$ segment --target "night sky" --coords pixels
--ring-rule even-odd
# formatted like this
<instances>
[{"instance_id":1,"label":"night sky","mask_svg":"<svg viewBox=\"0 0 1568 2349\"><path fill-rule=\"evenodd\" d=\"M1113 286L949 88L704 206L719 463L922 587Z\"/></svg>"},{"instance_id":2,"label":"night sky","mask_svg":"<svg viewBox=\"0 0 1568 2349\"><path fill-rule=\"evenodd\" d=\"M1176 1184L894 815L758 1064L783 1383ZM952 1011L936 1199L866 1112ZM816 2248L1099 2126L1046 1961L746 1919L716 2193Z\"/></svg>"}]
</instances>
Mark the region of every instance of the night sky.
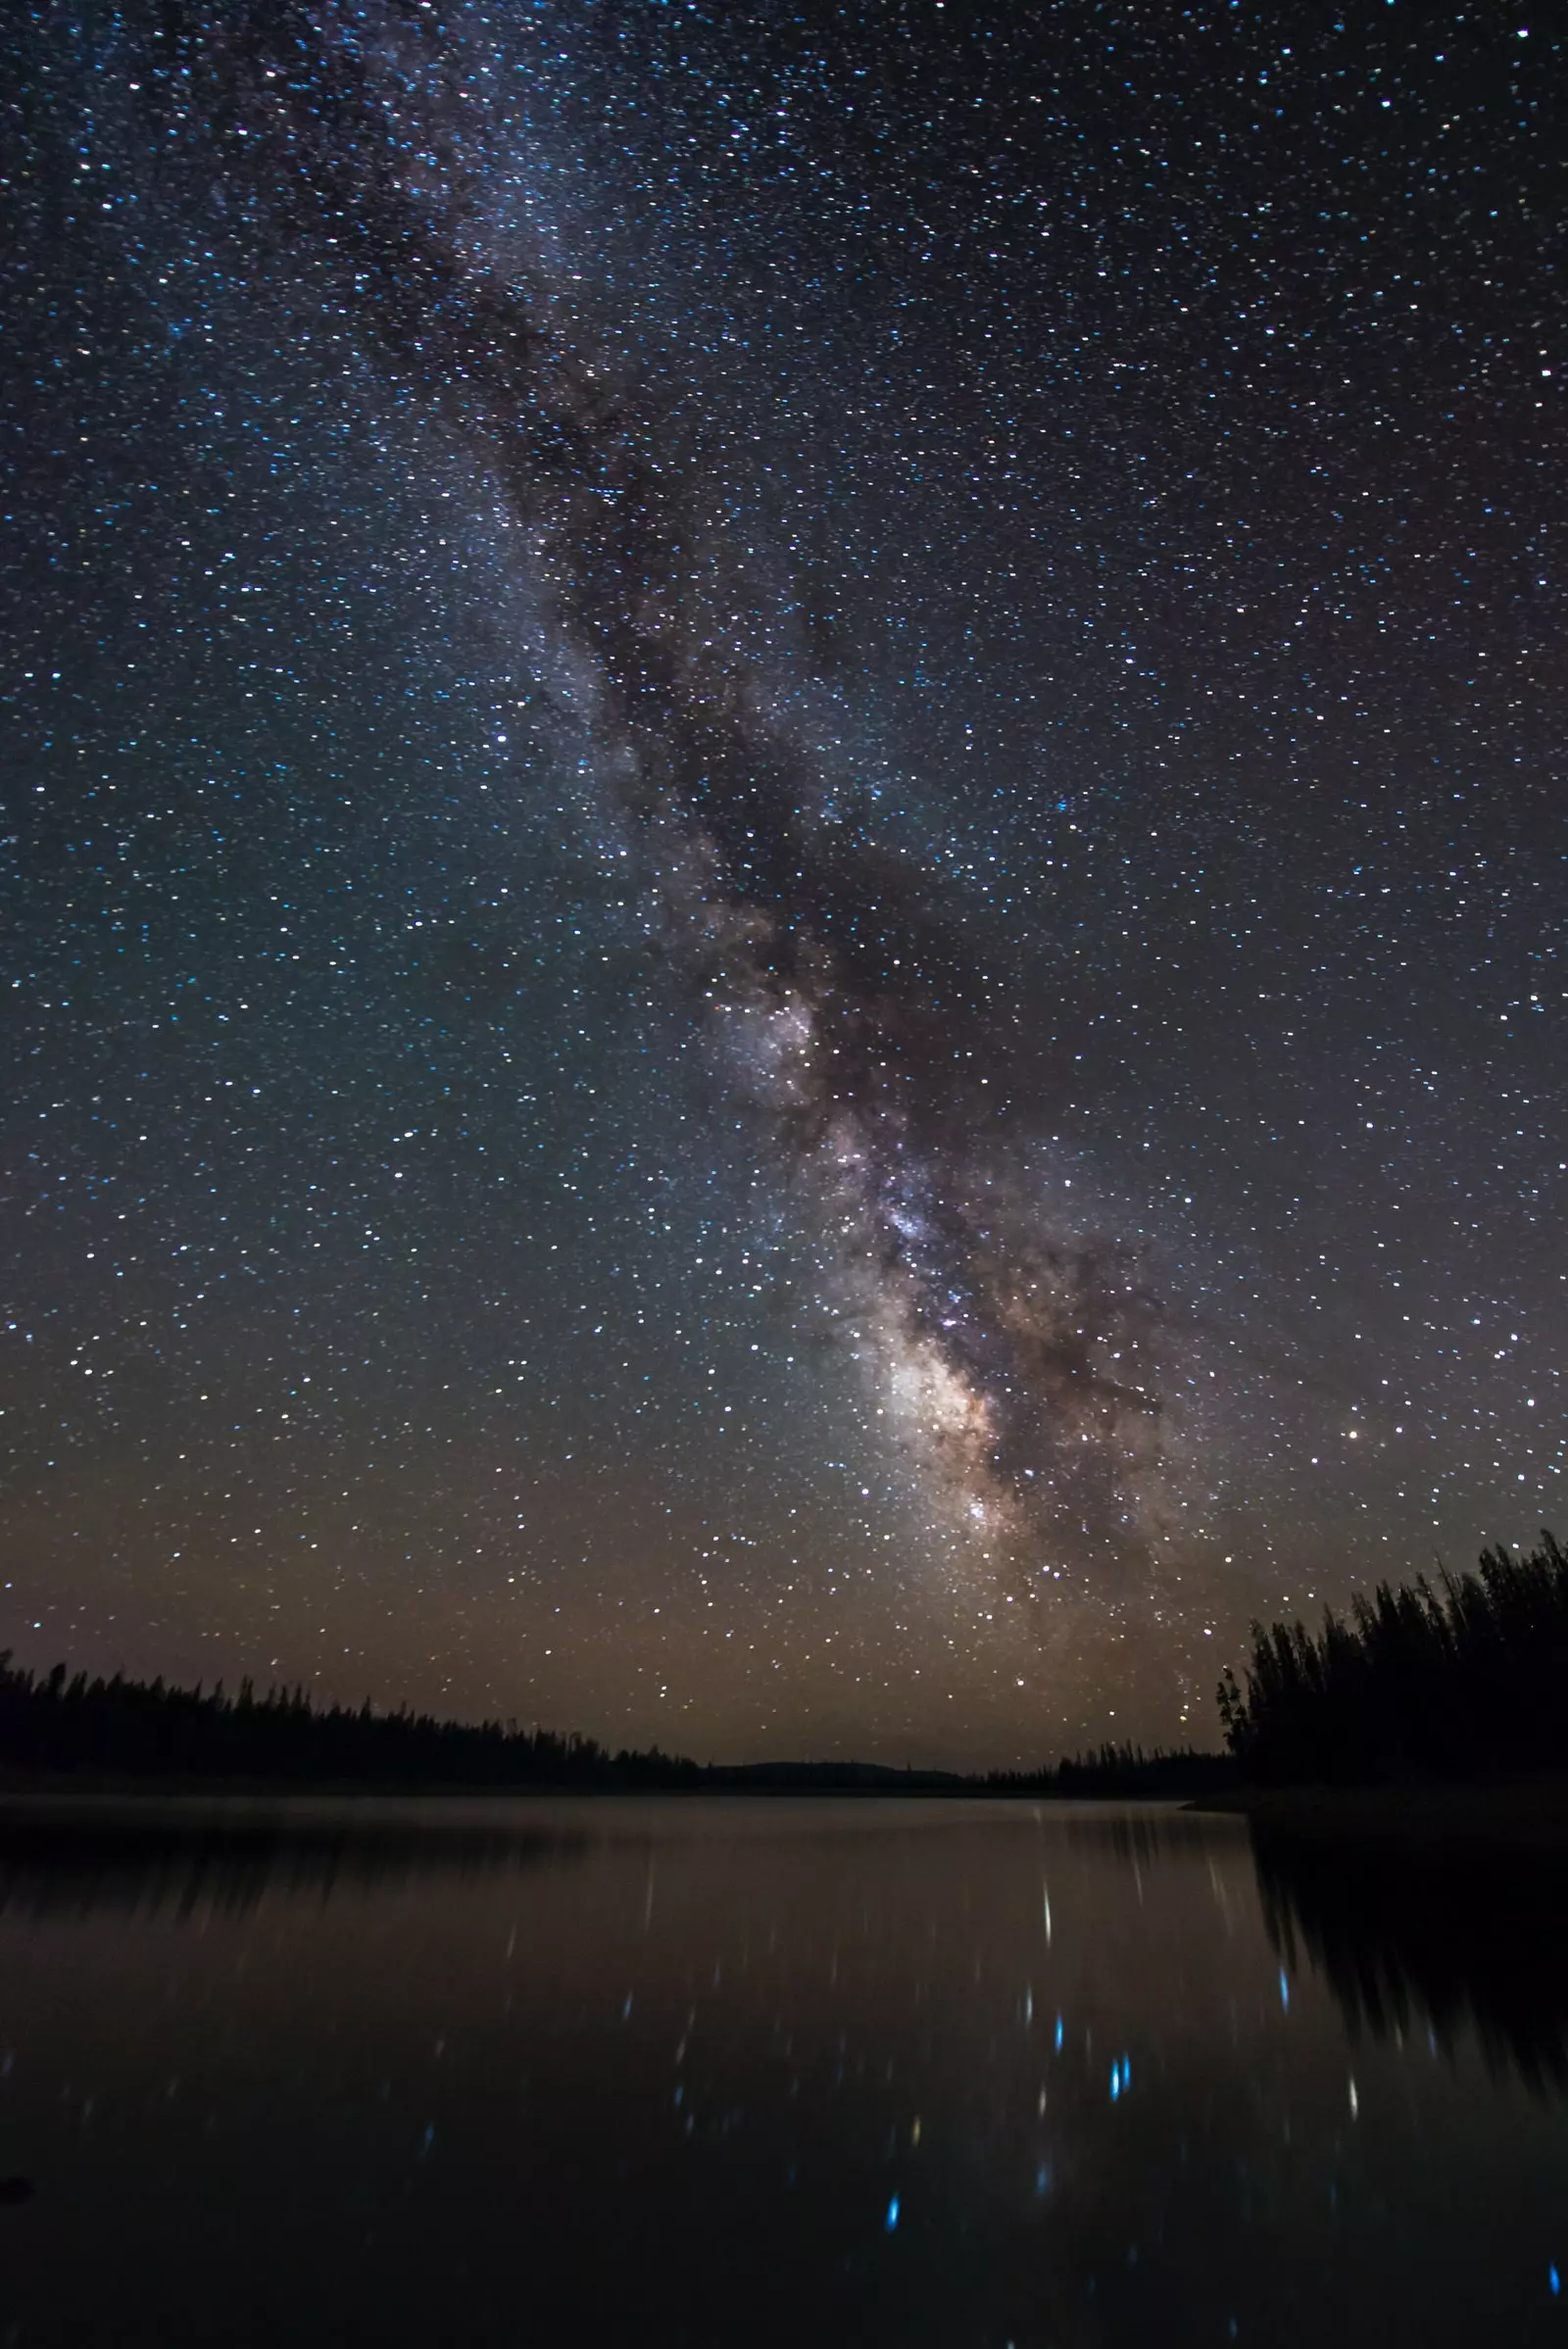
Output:
<instances>
[{"instance_id":1,"label":"night sky","mask_svg":"<svg viewBox=\"0 0 1568 2349\"><path fill-rule=\"evenodd\" d=\"M1212 1685L1249 1624L1564 1523L1564 40L1505 6L870 5L89 5L14 14L4 96L2 758L7 813L3 1638L27 1662L290 1681L735 1759L786 1753L974 1764L1034 1761L1102 1736L1213 1740Z\"/></svg>"}]
</instances>

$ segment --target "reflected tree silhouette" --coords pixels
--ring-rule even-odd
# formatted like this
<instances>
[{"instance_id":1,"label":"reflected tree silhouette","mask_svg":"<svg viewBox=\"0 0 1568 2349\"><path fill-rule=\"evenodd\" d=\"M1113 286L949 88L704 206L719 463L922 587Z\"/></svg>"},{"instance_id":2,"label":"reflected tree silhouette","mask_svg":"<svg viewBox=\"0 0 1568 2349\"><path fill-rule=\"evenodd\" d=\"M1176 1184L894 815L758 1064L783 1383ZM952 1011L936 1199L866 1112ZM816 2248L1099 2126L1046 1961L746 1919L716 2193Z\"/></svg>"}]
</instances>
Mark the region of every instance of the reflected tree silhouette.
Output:
<instances>
[{"instance_id":1,"label":"reflected tree silhouette","mask_svg":"<svg viewBox=\"0 0 1568 2349\"><path fill-rule=\"evenodd\" d=\"M1568 1852L1530 1852L1450 1842L1406 1847L1392 1839L1343 1840L1253 1825L1253 1853L1265 1922L1277 1950L1293 1966L1303 1957L1327 1982L1353 2034L1389 2038L1425 2031L1451 2057L1472 2032L1492 2073L1514 2074L1538 2092L1568 2093Z\"/></svg>"},{"instance_id":2,"label":"reflected tree silhouette","mask_svg":"<svg viewBox=\"0 0 1568 2349\"><path fill-rule=\"evenodd\" d=\"M283 1807L125 1803L0 1812L0 1912L32 1917L95 1912L244 1915L270 1891L364 1894L424 1878L464 1879L572 1866L581 1859L590 1839L580 1831L454 1815L427 1820L385 1813L347 1816L337 1810L313 1815Z\"/></svg>"}]
</instances>

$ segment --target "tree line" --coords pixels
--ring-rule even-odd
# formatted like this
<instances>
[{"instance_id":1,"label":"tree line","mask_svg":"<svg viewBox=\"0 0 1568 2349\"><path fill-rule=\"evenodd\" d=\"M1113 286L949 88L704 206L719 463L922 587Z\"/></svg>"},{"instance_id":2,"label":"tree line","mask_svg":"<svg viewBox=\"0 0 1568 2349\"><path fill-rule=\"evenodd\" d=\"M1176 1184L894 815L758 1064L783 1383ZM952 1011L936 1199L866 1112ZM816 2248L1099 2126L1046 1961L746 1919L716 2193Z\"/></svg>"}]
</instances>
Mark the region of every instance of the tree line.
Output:
<instances>
[{"instance_id":1,"label":"tree line","mask_svg":"<svg viewBox=\"0 0 1568 2349\"><path fill-rule=\"evenodd\" d=\"M0 1765L15 1769L162 1777L472 1787L671 1788L695 1785L703 1775L696 1763L653 1749L612 1752L591 1738L491 1721L467 1724L417 1713L318 1704L303 1687L273 1686L261 1694L247 1678L234 1693L167 1684L68 1674L64 1663L42 1676L13 1667L11 1650L0 1651Z\"/></svg>"},{"instance_id":2,"label":"tree line","mask_svg":"<svg viewBox=\"0 0 1568 2349\"><path fill-rule=\"evenodd\" d=\"M1548 1530L1533 1552L1483 1549L1476 1570L1356 1595L1347 1617L1328 1610L1317 1634L1300 1624L1254 1625L1245 1689L1228 1668L1217 1689L1225 1754L1109 1744L1030 1773L897 1773L838 1765L772 1767L771 1776L805 1790L957 1792L1054 1796L1200 1797L1233 1784L1361 1784L1419 1779L1485 1781L1568 1769L1568 1553ZM413 1712L318 1703L303 1686L185 1688L153 1682L21 1670L0 1650L0 1768L123 1776L352 1785L672 1790L753 1786L760 1772L707 1768L657 1749L612 1751L592 1738L494 1721L465 1723Z\"/></svg>"},{"instance_id":3,"label":"tree line","mask_svg":"<svg viewBox=\"0 0 1568 2349\"><path fill-rule=\"evenodd\" d=\"M492 1721L469 1724L419 1713L319 1703L304 1686L212 1688L68 1673L64 1663L41 1675L15 1667L10 1649L0 1652L0 1769L115 1778L391 1786L805 1793L1022 1795L1080 1797L1197 1796L1234 1779L1237 1765L1227 1756L1108 1744L1037 1771L974 1775L843 1763L706 1766L657 1749L612 1751L590 1737Z\"/></svg>"},{"instance_id":4,"label":"tree line","mask_svg":"<svg viewBox=\"0 0 1568 2349\"><path fill-rule=\"evenodd\" d=\"M1217 1690L1225 1740L1245 1779L1255 1784L1359 1784L1420 1779L1484 1781L1562 1771L1568 1761L1568 1554L1549 1531L1535 1550L1516 1555L1500 1545L1482 1551L1477 1570L1397 1587L1385 1583L1353 1599L1348 1619L1329 1610L1315 1636L1301 1624L1254 1625L1245 1691L1228 1668Z\"/></svg>"},{"instance_id":5,"label":"tree line","mask_svg":"<svg viewBox=\"0 0 1568 2349\"><path fill-rule=\"evenodd\" d=\"M1080 1798L1141 1798L1193 1799L1234 1785L1239 1775L1231 1756L1190 1748L1146 1750L1142 1744L1105 1742L1096 1749L1065 1758L1053 1767L1025 1773L990 1772L983 1781L968 1781L966 1790Z\"/></svg>"}]
</instances>

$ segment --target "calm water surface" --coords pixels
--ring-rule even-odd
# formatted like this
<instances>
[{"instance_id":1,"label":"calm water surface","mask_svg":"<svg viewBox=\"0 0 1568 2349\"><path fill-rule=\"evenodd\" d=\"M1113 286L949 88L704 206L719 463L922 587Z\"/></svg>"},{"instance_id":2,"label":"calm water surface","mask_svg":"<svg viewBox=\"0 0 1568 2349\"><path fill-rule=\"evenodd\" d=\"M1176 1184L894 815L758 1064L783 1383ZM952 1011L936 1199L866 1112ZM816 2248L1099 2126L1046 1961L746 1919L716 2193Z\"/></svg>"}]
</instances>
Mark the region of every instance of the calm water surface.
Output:
<instances>
[{"instance_id":1,"label":"calm water surface","mask_svg":"<svg viewBox=\"0 0 1568 2349\"><path fill-rule=\"evenodd\" d=\"M69 1834L16 1804L0 1811L0 2343L708 2343L1118 2349L1124 2344L1508 2344L1568 2339L1568 2151L1560 1884L1535 1863L1480 1872L1254 1851L1245 1824L1174 1813L963 1802L647 1801L122 1807L74 1810Z\"/></svg>"}]
</instances>

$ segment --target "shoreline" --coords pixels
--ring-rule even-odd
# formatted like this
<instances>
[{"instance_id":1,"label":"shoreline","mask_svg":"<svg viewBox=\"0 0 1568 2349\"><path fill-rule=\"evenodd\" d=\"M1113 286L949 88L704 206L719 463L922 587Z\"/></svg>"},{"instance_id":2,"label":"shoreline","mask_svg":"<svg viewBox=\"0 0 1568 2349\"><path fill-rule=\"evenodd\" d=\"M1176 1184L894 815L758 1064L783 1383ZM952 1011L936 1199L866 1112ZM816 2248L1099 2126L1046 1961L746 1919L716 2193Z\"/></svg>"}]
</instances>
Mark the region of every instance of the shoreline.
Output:
<instances>
[{"instance_id":1,"label":"shoreline","mask_svg":"<svg viewBox=\"0 0 1568 2349\"><path fill-rule=\"evenodd\" d=\"M1052 1804L1060 1807L1153 1806L1172 1811L1218 1807L1216 1803L1200 1804L1179 1794L1143 1790L1110 1793L991 1786L912 1774L909 1783L755 1777L717 1773L711 1781L674 1786L536 1781L519 1783L293 1778L191 1774L173 1775L13 1771L0 1773L0 1811L10 1804L43 1798L177 1800L441 1800L456 1804L534 1799L688 1801L693 1799L914 1801Z\"/></svg>"},{"instance_id":2,"label":"shoreline","mask_svg":"<svg viewBox=\"0 0 1568 2349\"><path fill-rule=\"evenodd\" d=\"M1245 1817L1256 1835L1329 1841L1391 1841L1436 1849L1457 1845L1568 1852L1568 1778L1500 1783L1493 1786L1425 1784L1245 1788L1194 1800L1185 1807L1194 1812Z\"/></svg>"}]
</instances>

